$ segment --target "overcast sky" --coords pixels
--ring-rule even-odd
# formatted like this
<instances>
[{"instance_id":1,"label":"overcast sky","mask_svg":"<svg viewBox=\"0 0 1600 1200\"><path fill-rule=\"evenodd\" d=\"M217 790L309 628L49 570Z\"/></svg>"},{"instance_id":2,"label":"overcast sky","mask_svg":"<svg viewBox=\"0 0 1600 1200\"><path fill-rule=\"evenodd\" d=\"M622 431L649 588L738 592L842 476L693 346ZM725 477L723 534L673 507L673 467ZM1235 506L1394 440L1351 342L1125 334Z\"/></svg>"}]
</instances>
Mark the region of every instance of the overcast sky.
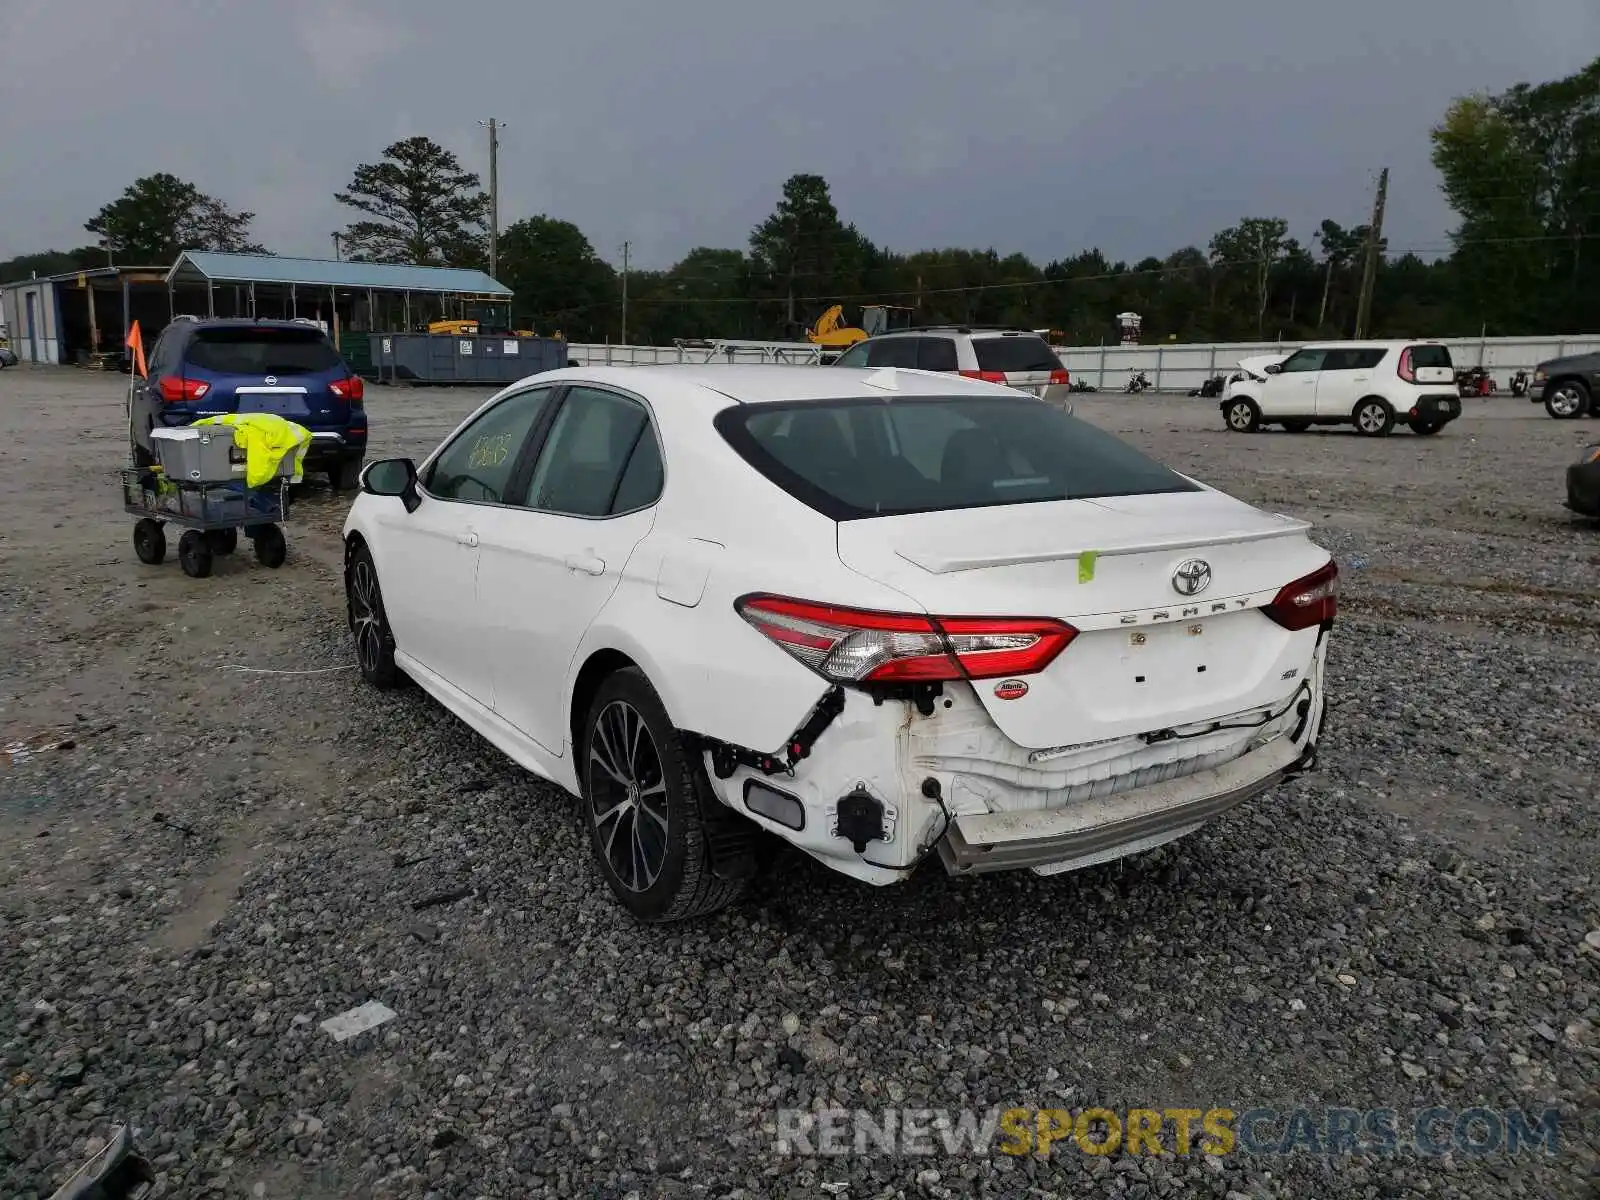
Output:
<instances>
[{"instance_id":1,"label":"overcast sky","mask_svg":"<svg viewBox=\"0 0 1600 1200\"><path fill-rule=\"evenodd\" d=\"M858 0L821 4L748 0L475 0L0 0L0 257L91 242L81 224L136 176L166 170L258 215L257 237L277 253L330 257L332 233L352 218L331 196L393 139L425 133L488 179L483 118L501 118L501 223L542 212L576 222L610 261L628 238L637 267L666 267L695 245L741 246L793 172L823 173L844 219L895 251L950 245L1023 252L1041 262L1097 245L1114 259L1167 254L1247 215L1283 215L1304 242L1324 216L1352 225L1366 219L1378 168L1392 168L1387 230L1393 248L1440 252L1451 223L1429 162L1427 130L1454 95L1569 74L1600 50L1600 0L1108 0Z\"/></svg>"}]
</instances>

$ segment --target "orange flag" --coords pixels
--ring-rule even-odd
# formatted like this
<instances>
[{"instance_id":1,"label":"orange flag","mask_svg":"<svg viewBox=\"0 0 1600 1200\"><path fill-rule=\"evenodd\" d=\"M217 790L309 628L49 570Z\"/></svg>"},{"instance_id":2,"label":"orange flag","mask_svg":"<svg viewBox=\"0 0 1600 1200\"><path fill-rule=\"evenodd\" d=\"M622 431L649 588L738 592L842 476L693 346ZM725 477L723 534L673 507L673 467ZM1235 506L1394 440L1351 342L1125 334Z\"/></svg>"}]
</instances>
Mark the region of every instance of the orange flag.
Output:
<instances>
[{"instance_id":1,"label":"orange flag","mask_svg":"<svg viewBox=\"0 0 1600 1200\"><path fill-rule=\"evenodd\" d=\"M139 322L134 319L126 339L126 346L132 350L134 366L137 374L142 377L147 377L147 367Z\"/></svg>"}]
</instances>

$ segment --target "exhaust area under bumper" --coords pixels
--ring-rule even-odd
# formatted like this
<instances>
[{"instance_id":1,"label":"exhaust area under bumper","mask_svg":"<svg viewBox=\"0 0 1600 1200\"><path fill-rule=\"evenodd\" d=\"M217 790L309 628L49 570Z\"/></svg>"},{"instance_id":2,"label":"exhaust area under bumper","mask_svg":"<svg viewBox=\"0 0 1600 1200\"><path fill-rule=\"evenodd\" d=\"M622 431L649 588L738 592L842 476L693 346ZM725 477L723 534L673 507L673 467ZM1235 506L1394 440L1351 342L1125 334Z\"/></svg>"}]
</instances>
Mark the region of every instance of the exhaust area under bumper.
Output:
<instances>
[{"instance_id":1,"label":"exhaust area under bumper","mask_svg":"<svg viewBox=\"0 0 1600 1200\"><path fill-rule=\"evenodd\" d=\"M1050 873L1081 868L1148 849L1195 830L1199 825L1270 788L1295 771L1311 747L1283 735L1225 764L1175 779L1057 810L962 815L954 819L948 832L938 843L938 854L949 872L958 875L1024 868L1050 868Z\"/></svg>"}]
</instances>

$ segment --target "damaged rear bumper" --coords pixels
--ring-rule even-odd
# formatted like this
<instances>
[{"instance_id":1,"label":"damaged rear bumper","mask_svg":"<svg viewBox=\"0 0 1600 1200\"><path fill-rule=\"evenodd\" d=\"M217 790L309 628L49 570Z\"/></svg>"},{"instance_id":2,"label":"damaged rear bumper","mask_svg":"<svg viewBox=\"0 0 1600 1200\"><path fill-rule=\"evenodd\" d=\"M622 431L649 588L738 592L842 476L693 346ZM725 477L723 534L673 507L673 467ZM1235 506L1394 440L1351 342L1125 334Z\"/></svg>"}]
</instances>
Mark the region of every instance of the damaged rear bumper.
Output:
<instances>
[{"instance_id":1,"label":"damaged rear bumper","mask_svg":"<svg viewBox=\"0 0 1600 1200\"><path fill-rule=\"evenodd\" d=\"M1049 873L1079 869L1146 850L1189 833L1207 821L1266 790L1307 765L1315 744L1298 743L1282 734L1265 745L1216 767L1064 809L962 815L953 820L947 835L938 843L938 853L951 875L1028 868L1049 868Z\"/></svg>"}]
</instances>

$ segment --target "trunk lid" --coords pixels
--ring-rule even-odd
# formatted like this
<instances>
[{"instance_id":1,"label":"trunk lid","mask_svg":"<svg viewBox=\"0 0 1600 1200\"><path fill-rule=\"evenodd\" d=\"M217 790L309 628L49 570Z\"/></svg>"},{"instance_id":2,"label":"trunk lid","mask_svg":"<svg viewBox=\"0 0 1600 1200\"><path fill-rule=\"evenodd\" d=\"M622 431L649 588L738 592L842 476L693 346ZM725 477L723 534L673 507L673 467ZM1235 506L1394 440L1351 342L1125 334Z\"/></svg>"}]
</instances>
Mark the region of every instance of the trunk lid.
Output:
<instances>
[{"instance_id":1,"label":"trunk lid","mask_svg":"<svg viewBox=\"0 0 1600 1200\"><path fill-rule=\"evenodd\" d=\"M975 682L978 697L1007 738L1034 751L1171 728L1288 700L1310 660L1318 631L1288 632L1259 611L1285 585L1320 567L1329 556L1305 536L1306 523L1261 511L1214 491L1191 492L975 508L840 522L839 556L852 569L901 591L916 605L935 615L1055 617L1069 622L1081 632L1048 669L1025 678L1024 694L990 679ZM1189 596L1179 591L1179 569L1198 559L1209 572Z\"/></svg>"}]
</instances>

